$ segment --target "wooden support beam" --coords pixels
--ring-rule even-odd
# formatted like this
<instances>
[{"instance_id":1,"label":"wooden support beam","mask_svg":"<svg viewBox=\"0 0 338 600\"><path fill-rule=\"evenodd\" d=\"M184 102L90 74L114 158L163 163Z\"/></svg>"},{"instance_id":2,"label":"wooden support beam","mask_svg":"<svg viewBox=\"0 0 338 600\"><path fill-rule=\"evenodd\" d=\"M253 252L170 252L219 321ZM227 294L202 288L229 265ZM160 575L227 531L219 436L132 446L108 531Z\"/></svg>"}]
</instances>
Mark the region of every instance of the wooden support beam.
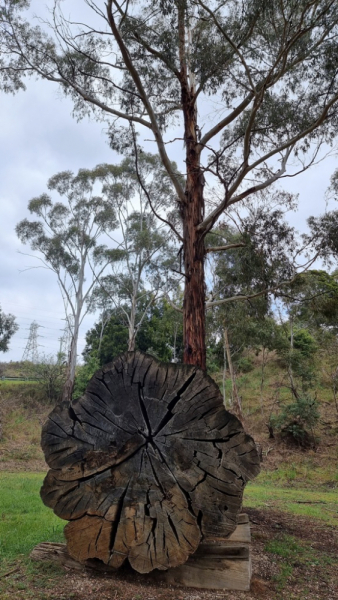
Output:
<instances>
[{"instance_id":1,"label":"wooden support beam","mask_svg":"<svg viewBox=\"0 0 338 600\"><path fill-rule=\"evenodd\" d=\"M185 564L164 572L156 570L147 575L147 579L151 578L154 582L161 581L171 585L204 589L233 590L248 591L250 587L251 575L250 526L246 515L239 515L239 524L231 536L225 540L216 540L201 544L196 552L191 556ZM51 561L68 568L79 570L97 571L113 578L116 570L97 560L89 559L83 564L76 561L68 554L66 544L50 543L46 542L36 546L31 553L30 557L35 561Z\"/></svg>"}]
</instances>

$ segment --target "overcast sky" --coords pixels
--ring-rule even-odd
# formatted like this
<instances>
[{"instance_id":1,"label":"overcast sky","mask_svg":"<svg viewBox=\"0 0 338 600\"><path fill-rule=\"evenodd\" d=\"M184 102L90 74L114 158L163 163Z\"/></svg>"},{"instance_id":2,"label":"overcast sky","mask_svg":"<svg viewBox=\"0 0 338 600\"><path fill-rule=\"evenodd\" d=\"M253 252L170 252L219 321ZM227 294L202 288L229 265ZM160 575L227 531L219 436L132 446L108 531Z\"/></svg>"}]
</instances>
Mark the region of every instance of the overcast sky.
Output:
<instances>
[{"instance_id":1,"label":"overcast sky","mask_svg":"<svg viewBox=\"0 0 338 600\"><path fill-rule=\"evenodd\" d=\"M0 360L20 360L24 351L30 323L35 319L41 325L39 342L41 352L54 355L59 347L58 339L64 326L64 315L63 304L54 274L44 269L24 270L31 266L38 266L38 262L20 252L30 253L29 247L20 244L15 232L15 225L30 214L26 207L30 199L46 191L46 183L50 176L64 170L77 170L84 167L90 168L101 162L114 162L116 156L109 148L102 124L86 121L78 124L71 116L72 107L70 102L60 98L55 87L42 82L31 81L26 91L13 96L0 94L0 146L1 150L0 173L0 305L5 312L10 312L16 316L20 329L12 339L9 352L0 356ZM84 322L80 336L79 351L83 349L85 332L93 322L94 316L88 316Z\"/></svg>"},{"instance_id":2,"label":"overcast sky","mask_svg":"<svg viewBox=\"0 0 338 600\"><path fill-rule=\"evenodd\" d=\"M59 347L59 340L64 324L64 309L54 273L41 269L24 270L39 263L19 252L29 253L29 248L21 245L15 234L15 225L29 214L26 206L30 199L46 191L46 184L49 177L63 170L77 170L84 167L91 168L101 162L113 162L118 158L108 146L104 124L86 120L78 123L72 118L72 102L61 97L52 83L30 80L27 85L27 90L14 96L0 94L0 146L1 150L0 173L0 305L5 312L10 312L16 316L20 329L12 339L9 353L0 355L0 360L20 360L27 341L29 326L34 319L41 325L39 342L41 352L55 355ZM283 187L300 195L298 212L290 214L290 220L300 232L305 230L307 216L322 214L326 210L325 195L332 173L338 166L338 156L332 156L296 178L284 180ZM94 321L95 316L89 315L84 321L80 335L79 354L83 350L85 333Z\"/></svg>"}]
</instances>

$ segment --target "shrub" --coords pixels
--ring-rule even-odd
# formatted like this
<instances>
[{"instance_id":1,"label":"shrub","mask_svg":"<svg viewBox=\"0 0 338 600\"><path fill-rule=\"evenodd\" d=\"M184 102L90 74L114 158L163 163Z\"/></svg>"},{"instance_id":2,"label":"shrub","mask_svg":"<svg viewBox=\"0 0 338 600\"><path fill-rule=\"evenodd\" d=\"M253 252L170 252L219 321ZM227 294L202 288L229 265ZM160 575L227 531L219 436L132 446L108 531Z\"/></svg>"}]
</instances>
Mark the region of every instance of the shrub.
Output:
<instances>
[{"instance_id":1,"label":"shrub","mask_svg":"<svg viewBox=\"0 0 338 600\"><path fill-rule=\"evenodd\" d=\"M280 432L282 436L290 441L294 442L303 447L308 447L315 444L314 429L318 422L320 416L318 402L316 399L305 396L297 399L292 403L283 407L279 415L271 417L271 423L274 429Z\"/></svg>"},{"instance_id":2,"label":"shrub","mask_svg":"<svg viewBox=\"0 0 338 600\"><path fill-rule=\"evenodd\" d=\"M239 372L246 373L252 371L254 367L252 359L249 357L240 357L236 363L237 368Z\"/></svg>"},{"instance_id":3,"label":"shrub","mask_svg":"<svg viewBox=\"0 0 338 600\"><path fill-rule=\"evenodd\" d=\"M300 351L300 352L304 357L309 358L313 357L318 349L317 343L310 333L305 329L300 329L294 333L294 338L293 342L294 344L294 348Z\"/></svg>"},{"instance_id":4,"label":"shrub","mask_svg":"<svg viewBox=\"0 0 338 600\"><path fill-rule=\"evenodd\" d=\"M46 399L50 402L55 402L60 401L61 397L66 375L66 365L61 355L56 357L49 355L44 355L39 357L39 363L35 364L31 364L27 372L31 378L37 380L36 386L41 399Z\"/></svg>"},{"instance_id":5,"label":"shrub","mask_svg":"<svg viewBox=\"0 0 338 600\"><path fill-rule=\"evenodd\" d=\"M100 367L98 356L96 351L93 351L91 355L87 356L86 363L82 366L77 369L74 387L73 394L73 398L75 399L81 396L85 391L88 383L94 374Z\"/></svg>"}]
</instances>

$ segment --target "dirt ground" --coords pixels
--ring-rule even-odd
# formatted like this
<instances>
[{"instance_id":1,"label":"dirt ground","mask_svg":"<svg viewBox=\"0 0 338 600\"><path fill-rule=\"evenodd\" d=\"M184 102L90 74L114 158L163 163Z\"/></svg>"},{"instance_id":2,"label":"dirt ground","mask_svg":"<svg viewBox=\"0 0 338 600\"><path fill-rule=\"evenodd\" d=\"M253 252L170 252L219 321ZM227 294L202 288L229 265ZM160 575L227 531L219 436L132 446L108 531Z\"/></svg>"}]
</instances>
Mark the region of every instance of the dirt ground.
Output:
<instances>
[{"instance_id":1,"label":"dirt ground","mask_svg":"<svg viewBox=\"0 0 338 600\"><path fill-rule=\"evenodd\" d=\"M68 570L43 563L30 566L25 563L10 566L13 571L1 576L0 583L0 600L88 600L252 600L260 599L273 600L338 600L338 540L337 529L306 518L292 516L285 513L270 510L246 509L251 521L252 539L253 575L250 592L208 591L186 588L169 587L164 584L154 584L148 576L141 576L127 569L116 574L107 576L99 573Z\"/></svg>"}]
</instances>

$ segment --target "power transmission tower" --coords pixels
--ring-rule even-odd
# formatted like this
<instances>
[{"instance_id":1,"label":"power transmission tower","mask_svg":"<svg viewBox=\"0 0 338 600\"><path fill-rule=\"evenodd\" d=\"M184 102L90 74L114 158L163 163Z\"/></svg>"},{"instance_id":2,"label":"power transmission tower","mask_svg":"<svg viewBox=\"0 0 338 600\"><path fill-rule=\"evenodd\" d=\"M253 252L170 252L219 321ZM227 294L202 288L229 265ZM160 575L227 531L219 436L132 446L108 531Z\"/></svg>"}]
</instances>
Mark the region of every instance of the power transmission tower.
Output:
<instances>
[{"instance_id":1,"label":"power transmission tower","mask_svg":"<svg viewBox=\"0 0 338 600\"><path fill-rule=\"evenodd\" d=\"M29 331L29 336L27 339L27 343L22 357L22 361L29 361L33 363L38 363L39 359L38 350L38 330L41 326L35 321L33 321L30 326Z\"/></svg>"},{"instance_id":2,"label":"power transmission tower","mask_svg":"<svg viewBox=\"0 0 338 600\"><path fill-rule=\"evenodd\" d=\"M59 351L59 355L68 358L73 334L73 319L71 315L67 315L66 319L66 324L63 330L62 336L59 338L60 346Z\"/></svg>"}]
</instances>

